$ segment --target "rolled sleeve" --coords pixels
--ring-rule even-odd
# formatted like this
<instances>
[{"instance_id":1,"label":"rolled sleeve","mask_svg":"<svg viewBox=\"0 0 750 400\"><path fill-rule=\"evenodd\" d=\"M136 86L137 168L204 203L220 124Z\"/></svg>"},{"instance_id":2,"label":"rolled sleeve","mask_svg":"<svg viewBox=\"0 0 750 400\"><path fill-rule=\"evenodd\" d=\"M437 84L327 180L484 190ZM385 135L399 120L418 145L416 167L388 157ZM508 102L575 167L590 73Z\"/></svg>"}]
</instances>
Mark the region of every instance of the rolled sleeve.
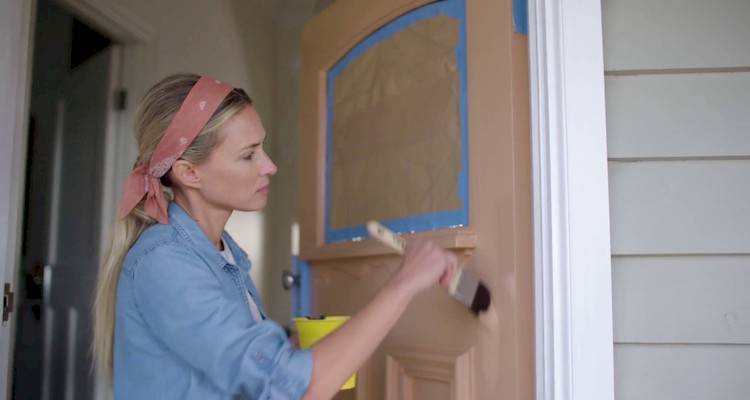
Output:
<instances>
[{"instance_id":1,"label":"rolled sleeve","mask_svg":"<svg viewBox=\"0 0 750 400\"><path fill-rule=\"evenodd\" d=\"M134 296L137 307L147 326L166 348L173 352L193 368L200 371L221 391L231 396L241 394L250 398L291 399L301 398L309 386L312 372L312 353L307 350L297 350L289 342L282 328L273 321L253 321L243 299L221 284L230 272L205 264L200 257L179 245L158 247L143 258L134 272Z\"/></svg>"},{"instance_id":2,"label":"rolled sleeve","mask_svg":"<svg viewBox=\"0 0 750 400\"><path fill-rule=\"evenodd\" d=\"M312 373L313 363L312 354L310 350L292 350L283 354L280 360L276 363L277 369L274 373L272 379L274 382L271 387L272 389L281 388L280 393L275 393L272 398L288 396L292 398L298 399L303 397L310 383Z\"/></svg>"}]
</instances>

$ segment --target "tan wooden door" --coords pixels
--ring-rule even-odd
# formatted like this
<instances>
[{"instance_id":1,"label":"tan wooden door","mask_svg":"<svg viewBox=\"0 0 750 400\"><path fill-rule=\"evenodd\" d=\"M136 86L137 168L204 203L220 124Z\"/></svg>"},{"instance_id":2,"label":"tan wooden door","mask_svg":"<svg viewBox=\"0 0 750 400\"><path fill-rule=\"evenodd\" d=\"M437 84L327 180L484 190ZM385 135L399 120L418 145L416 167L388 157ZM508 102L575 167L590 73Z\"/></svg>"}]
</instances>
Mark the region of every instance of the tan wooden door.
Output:
<instances>
[{"instance_id":1,"label":"tan wooden door","mask_svg":"<svg viewBox=\"0 0 750 400\"><path fill-rule=\"evenodd\" d=\"M448 0L461 10L463 19L440 13L422 19L409 17L437 4L426 0L339 0L309 23L303 33L301 92L300 185L300 257L311 264L313 313L322 315L355 314L397 269L400 259L378 244L345 229L332 236L334 228L360 223L363 216L381 219L413 215L422 225L404 237L427 236L467 259L466 268L476 272L487 283L494 299L490 313L479 319L437 287L417 298L369 361L360 370L357 390L340 393L336 398L379 399L532 399L534 395L534 357L531 190L527 38L513 31L512 0ZM452 163L456 154L463 155L466 191L456 204L468 213L466 222L428 227L443 214L419 218L421 208L452 208L457 196L430 189L415 202L414 196L399 197L424 181L416 171L444 155L446 159L427 169ZM445 115L458 115L465 132L464 141L444 145L443 127L457 123ZM389 29L395 32L410 31L416 42L394 42L396 33L375 50L374 37ZM455 96L455 90L441 91L437 82L446 77L465 94L464 108L441 98ZM446 169L428 175L453 191L456 170ZM349 167L365 158L373 160L361 172ZM401 31L391 25L401 18L414 19ZM463 41L464 53L440 51ZM456 65L464 67L463 81L452 74ZM348 74L341 72L340 63L349 57ZM413 100L404 86L418 86ZM416 145L403 138L421 133ZM376 101L392 93L400 93L391 101ZM425 59L413 74L415 57ZM410 107L408 118L393 116ZM428 108L447 106L446 114ZM408 172L399 175L398 163ZM400 71L411 71L407 77L399 76ZM336 86L331 85L337 67ZM350 117L340 124L336 118ZM465 65L458 59L465 54ZM371 40L371 47L361 45Z\"/></svg>"}]
</instances>

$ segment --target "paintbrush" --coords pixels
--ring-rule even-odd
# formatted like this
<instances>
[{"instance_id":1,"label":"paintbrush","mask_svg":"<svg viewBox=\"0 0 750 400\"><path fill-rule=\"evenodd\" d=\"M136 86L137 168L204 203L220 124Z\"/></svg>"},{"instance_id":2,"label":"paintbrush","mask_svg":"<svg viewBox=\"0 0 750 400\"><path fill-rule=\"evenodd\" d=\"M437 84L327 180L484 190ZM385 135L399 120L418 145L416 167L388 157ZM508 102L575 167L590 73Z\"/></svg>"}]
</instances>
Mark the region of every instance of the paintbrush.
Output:
<instances>
[{"instance_id":1,"label":"paintbrush","mask_svg":"<svg viewBox=\"0 0 750 400\"><path fill-rule=\"evenodd\" d=\"M452 278L448 290L451 296L466 306L476 315L487 310L491 302L490 292L475 274L460 267ZM371 237L372 237L401 255L405 254L406 246L406 241L399 235L393 232L377 221L371 221L367 223L367 229Z\"/></svg>"}]
</instances>

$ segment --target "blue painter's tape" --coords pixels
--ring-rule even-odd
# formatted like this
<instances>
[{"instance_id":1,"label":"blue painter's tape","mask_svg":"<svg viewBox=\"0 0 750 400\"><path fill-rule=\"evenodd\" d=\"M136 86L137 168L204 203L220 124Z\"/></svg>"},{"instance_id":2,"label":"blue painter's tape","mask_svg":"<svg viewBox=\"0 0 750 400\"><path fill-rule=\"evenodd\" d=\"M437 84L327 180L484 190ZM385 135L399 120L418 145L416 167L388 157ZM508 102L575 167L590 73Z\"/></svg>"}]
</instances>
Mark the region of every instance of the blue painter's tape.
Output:
<instances>
[{"instance_id":1,"label":"blue painter's tape","mask_svg":"<svg viewBox=\"0 0 750 400\"><path fill-rule=\"evenodd\" d=\"M410 216L394 220L381 221L391 229L399 233L432 230L467 225L469 220L468 157L468 113L465 4L464 0L442 0L418 8L394 20L371 34L351 50L327 72L327 119L328 123L326 137L325 203L324 217L325 225L325 241L330 242L347 240L367 236L365 225L336 229L331 229L330 216L331 201L330 197L332 154L334 107L333 101L336 78L355 60L372 47L416 23L440 15L446 15L459 20L459 39L456 50L457 67L460 79L459 107L462 150L462 160L457 185L457 195L463 207L457 209Z\"/></svg>"},{"instance_id":2,"label":"blue painter's tape","mask_svg":"<svg viewBox=\"0 0 750 400\"><path fill-rule=\"evenodd\" d=\"M403 233L427 231L457 226L454 221L460 221L466 219L463 209L456 210L437 212L411 216L399 219L379 221L394 232ZM330 231L330 241L335 241L346 240L354 238L364 238L369 236L365 224L348 228L333 230Z\"/></svg>"},{"instance_id":3,"label":"blue painter's tape","mask_svg":"<svg viewBox=\"0 0 750 400\"><path fill-rule=\"evenodd\" d=\"M299 316L299 306L300 298L298 285L293 285L291 292L291 300L292 308L291 312L293 318ZM292 256L291 258L292 274L299 276L298 273L299 268L298 263L300 262L298 256Z\"/></svg>"},{"instance_id":4,"label":"blue painter's tape","mask_svg":"<svg viewBox=\"0 0 750 400\"><path fill-rule=\"evenodd\" d=\"M293 274L297 275L298 283L293 287L292 294L292 313L293 317L307 316L311 315L311 305L312 297L310 273L310 267L308 263L299 259L298 257L292 255Z\"/></svg>"},{"instance_id":5,"label":"blue painter's tape","mask_svg":"<svg viewBox=\"0 0 750 400\"><path fill-rule=\"evenodd\" d=\"M524 34L528 34L528 7L527 0L513 0L513 13L514 31L518 33Z\"/></svg>"}]
</instances>

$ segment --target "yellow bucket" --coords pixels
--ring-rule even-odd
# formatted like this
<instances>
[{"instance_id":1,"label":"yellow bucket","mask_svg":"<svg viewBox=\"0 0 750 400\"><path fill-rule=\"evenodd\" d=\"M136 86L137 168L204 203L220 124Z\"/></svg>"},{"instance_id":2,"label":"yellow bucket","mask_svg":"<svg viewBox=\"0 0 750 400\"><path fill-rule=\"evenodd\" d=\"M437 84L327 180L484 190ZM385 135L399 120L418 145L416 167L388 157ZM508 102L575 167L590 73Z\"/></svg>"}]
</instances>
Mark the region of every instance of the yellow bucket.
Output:
<instances>
[{"instance_id":1,"label":"yellow bucket","mask_svg":"<svg viewBox=\"0 0 750 400\"><path fill-rule=\"evenodd\" d=\"M349 319L349 316L327 316L320 319L313 319L306 317L294 318L298 333L300 345L302 349L308 348L325 336L336 329ZM349 378L341 388L341 390L347 390L356 387L356 373Z\"/></svg>"}]
</instances>

